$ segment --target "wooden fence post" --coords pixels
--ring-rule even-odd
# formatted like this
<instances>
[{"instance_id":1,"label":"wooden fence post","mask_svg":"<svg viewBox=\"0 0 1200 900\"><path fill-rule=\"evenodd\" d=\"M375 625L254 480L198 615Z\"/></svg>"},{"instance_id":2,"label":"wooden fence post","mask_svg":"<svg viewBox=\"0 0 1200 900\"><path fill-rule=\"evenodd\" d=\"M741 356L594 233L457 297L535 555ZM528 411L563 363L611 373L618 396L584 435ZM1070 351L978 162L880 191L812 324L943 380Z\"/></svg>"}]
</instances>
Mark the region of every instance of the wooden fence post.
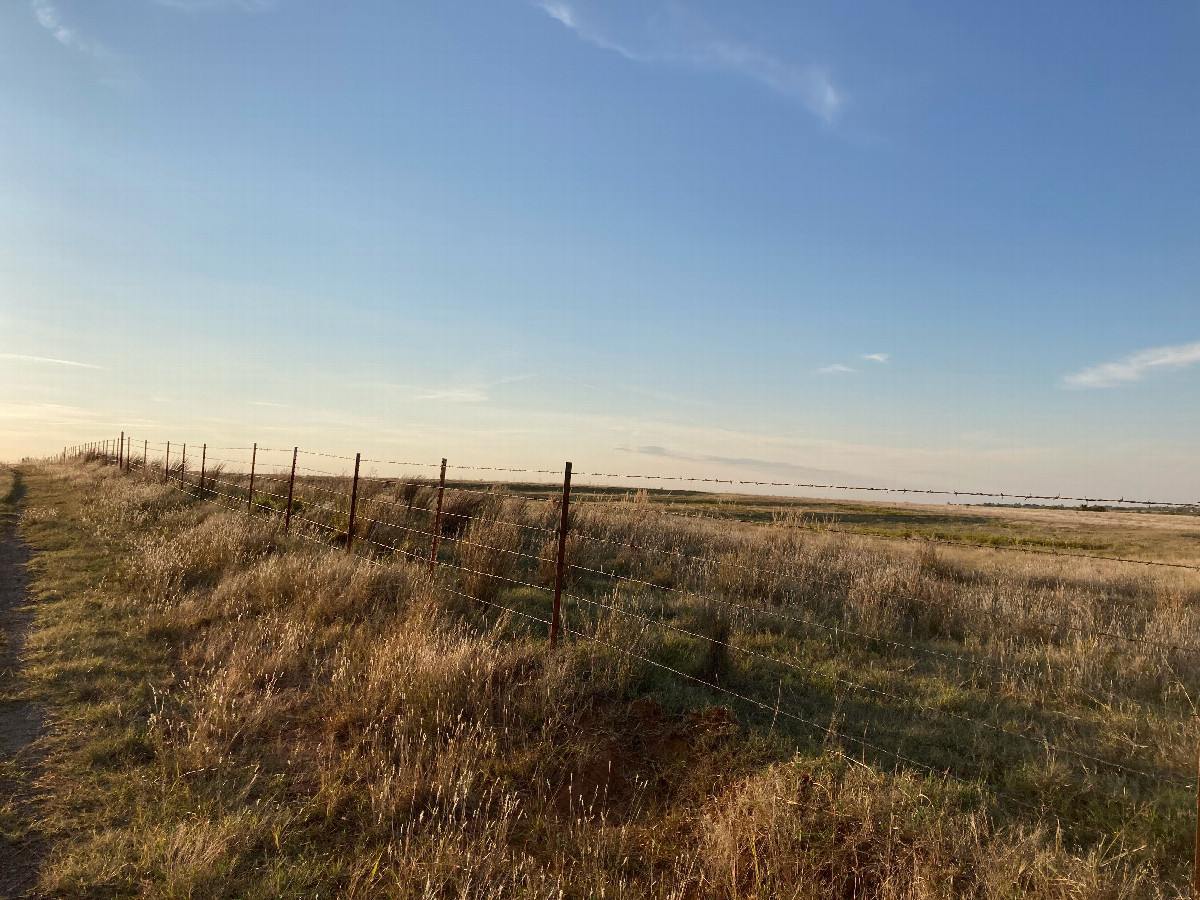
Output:
<instances>
[{"instance_id":1,"label":"wooden fence post","mask_svg":"<svg viewBox=\"0 0 1200 900\"><path fill-rule=\"evenodd\" d=\"M120 435L120 444L117 455L117 464L119 469L123 468L123 452L125 444L125 433L122 431Z\"/></svg>"},{"instance_id":2,"label":"wooden fence post","mask_svg":"<svg viewBox=\"0 0 1200 900\"><path fill-rule=\"evenodd\" d=\"M143 473L144 477L149 474L148 461L148 439L144 439L143 468Z\"/></svg>"},{"instance_id":3,"label":"wooden fence post","mask_svg":"<svg viewBox=\"0 0 1200 900\"><path fill-rule=\"evenodd\" d=\"M434 523L429 569L431 576L435 570L437 553L441 529L441 519L447 462L446 458L442 458L441 463L439 486Z\"/></svg>"},{"instance_id":4,"label":"wooden fence post","mask_svg":"<svg viewBox=\"0 0 1200 900\"><path fill-rule=\"evenodd\" d=\"M169 460L170 442L166 441L166 450L164 460L164 464L163 479L164 483L168 481L169 475Z\"/></svg>"},{"instance_id":5,"label":"wooden fence post","mask_svg":"<svg viewBox=\"0 0 1200 900\"><path fill-rule=\"evenodd\" d=\"M359 473L361 457L361 453L356 453L355 467L353 481L350 505L348 527L346 545L347 553L351 550L354 537L354 531L357 499L359 480Z\"/></svg>"},{"instance_id":6,"label":"wooden fence post","mask_svg":"<svg viewBox=\"0 0 1200 900\"><path fill-rule=\"evenodd\" d=\"M253 491L255 474L255 470L257 447L256 441L253 446L252 457L252 461L249 478L248 497L248 513L253 513Z\"/></svg>"},{"instance_id":7,"label":"wooden fence post","mask_svg":"<svg viewBox=\"0 0 1200 900\"><path fill-rule=\"evenodd\" d=\"M560 615L561 598L564 576L564 567L566 544L569 521L569 504L572 464L568 461L565 465L557 555L555 585L553 599L550 644L551 649L556 648L560 627Z\"/></svg>"},{"instance_id":8,"label":"wooden fence post","mask_svg":"<svg viewBox=\"0 0 1200 900\"><path fill-rule=\"evenodd\" d=\"M203 499L205 476L206 448L206 442L202 446L202 463L199 476L199 492L198 496Z\"/></svg>"},{"instance_id":9,"label":"wooden fence post","mask_svg":"<svg viewBox=\"0 0 1200 900\"><path fill-rule=\"evenodd\" d=\"M293 458L289 483L287 504L285 516L285 532L289 530L292 511L295 475L298 452L298 447L294 447Z\"/></svg>"},{"instance_id":10,"label":"wooden fence post","mask_svg":"<svg viewBox=\"0 0 1200 900\"><path fill-rule=\"evenodd\" d=\"M181 467L180 485L182 488L186 486L185 476L186 470L186 443L182 444Z\"/></svg>"}]
</instances>

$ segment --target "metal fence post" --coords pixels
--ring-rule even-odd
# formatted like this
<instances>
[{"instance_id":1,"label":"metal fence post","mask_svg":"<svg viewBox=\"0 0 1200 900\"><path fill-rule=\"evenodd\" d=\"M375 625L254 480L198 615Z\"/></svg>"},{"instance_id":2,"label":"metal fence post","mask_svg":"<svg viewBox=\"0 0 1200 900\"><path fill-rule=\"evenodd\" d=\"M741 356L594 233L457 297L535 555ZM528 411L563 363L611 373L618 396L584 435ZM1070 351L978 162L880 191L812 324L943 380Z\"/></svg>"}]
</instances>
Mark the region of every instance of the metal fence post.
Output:
<instances>
[{"instance_id":1,"label":"metal fence post","mask_svg":"<svg viewBox=\"0 0 1200 900\"><path fill-rule=\"evenodd\" d=\"M431 575L435 569L437 552L441 529L441 520L447 460L442 457L441 464L439 486L434 523L429 569Z\"/></svg>"},{"instance_id":2,"label":"metal fence post","mask_svg":"<svg viewBox=\"0 0 1200 900\"><path fill-rule=\"evenodd\" d=\"M202 446L202 463L199 476L199 492L198 496L203 499L205 476L206 448L206 442Z\"/></svg>"},{"instance_id":3,"label":"metal fence post","mask_svg":"<svg viewBox=\"0 0 1200 900\"><path fill-rule=\"evenodd\" d=\"M361 453L356 453L355 467L354 474L350 506L346 546L348 553L351 549L354 537L354 530L359 479L359 473L361 457Z\"/></svg>"},{"instance_id":4,"label":"metal fence post","mask_svg":"<svg viewBox=\"0 0 1200 900\"><path fill-rule=\"evenodd\" d=\"M287 504L285 516L285 532L289 530L292 511L295 475L298 452L298 447L294 447L293 457L289 482Z\"/></svg>"},{"instance_id":5,"label":"metal fence post","mask_svg":"<svg viewBox=\"0 0 1200 900\"><path fill-rule=\"evenodd\" d=\"M255 470L257 447L256 441L253 446L252 456L252 460L249 478L248 497L248 513L253 513L253 491L255 474Z\"/></svg>"},{"instance_id":6,"label":"metal fence post","mask_svg":"<svg viewBox=\"0 0 1200 900\"><path fill-rule=\"evenodd\" d=\"M568 461L565 465L557 555L557 561L550 636L550 649L556 648L560 627L560 614L561 598L564 576L564 567L566 543L568 527L569 504L572 464Z\"/></svg>"}]
</instances>

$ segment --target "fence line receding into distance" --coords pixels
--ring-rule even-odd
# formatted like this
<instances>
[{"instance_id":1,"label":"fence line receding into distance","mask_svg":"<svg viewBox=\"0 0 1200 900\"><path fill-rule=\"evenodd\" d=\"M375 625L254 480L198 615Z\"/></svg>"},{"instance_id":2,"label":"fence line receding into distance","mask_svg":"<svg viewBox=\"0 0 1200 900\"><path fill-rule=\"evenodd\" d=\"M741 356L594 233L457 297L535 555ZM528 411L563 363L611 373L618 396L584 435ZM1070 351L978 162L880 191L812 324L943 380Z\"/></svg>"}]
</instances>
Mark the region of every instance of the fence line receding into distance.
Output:
<instances>
[{"instance_id":1,"label":"fence line receding into distance","mask_svg":"<svg viewBox=\"0 0 1200 900\"><path fill-rule=\"evenodd\" d=\"M881 687L815 669L732 639L727 632L713 634L675 624L665 615L654 616L621 607L618 588L622 584L781 623L783 628L821 629L831 641L853 641L866 648L884 647L944 666L961 666L990 694L1000 695L993 675L1007 679L1041 677L1014 665L970 658L920 640L905 641L771 606L740 602L570 559L570 541L620 548L624 543L574 527L577 503L581 509L619 497L611 483L575 484L579 498L572 497L572 479L824 490L1111 505L1200 511L1200 504L1027 493L922 489L573 471L569 461L562 470L456 465L379 459L263 446L202 448L195 480L190 480L185 443L176 457L170 444L142 440L141 454L135 454L133 437L122 433L118 439L63 448L62 459L87 455L114 463L123 472L156 477L190 495L249 513L278 515L284 530L320 544L337 545L376 566L393 556L423 565L452 594L544 627L552 648L566 635L637 659L665 675L728 698L777 720L789 721L841 749L849 743L867 754L984 792L985 788L1000 804L1045 813L1047 807L993 783L988 773L971 777L912 758L914 751L886 746L864 726L860 735L782 705L783 678L774 704L753 695L752 687L738 689L600 637L600 616L621 617L716 650L758 660L846 694L880 699L931 717L962 722L976 731L1015 739L1059 760L1068 758L1092 780L1102 770L1135 797L1157 785L1194 791L1193 772L1155 770L1132 753L1121 759L1086 752L1068 742L1052 742L1044 730L1031 733L919 700L914 694ZM499 488L505 498L547 504L539 522L494 520L498 524L543 535L543 551L538 555L482 542L466 525L475 513L457 500L496 496ZM1194 667L1200 656L1200 640L1192 646L1075 622L1028 616L1021 624L1035 624L1048 634L1071 633L1079 640L1134 645L1161 657L1166 665L1181 657ZM978 543L934 537L900 537L852 531L844 532L870 539L917 541L981 550L1029 552L1093 562L1200 571L1200 566L1169 561L1077 553L1046 547ZM547 616L498 602L495 592L466 588L450 576L484 580L546 597ZM528 578L515 577L515 567L472 566L441 548L446 544L513 556L534 570ZM738 566L737 561L679 550L631 546L631 550L672 554L699 566ZM1195 712L1113 696L1141 715L1192 719ZM362 477L361 463L432 470L424 477ZM571 572L615 586L601 597L565 589ZM529 481L447 480L447 471L536 477ZM353 462L353 475L299 464L299 457ZM746 525L745 519L702 514L712 525ZM421 489L436 490L436 505L426 506L414 502ZM223 457L216 453L249 453L249 465ZM1046 715L1083 723L1068 712L1045 708ZM596 631L588 633L585 607L596 611ZM411 522L411 514L429 515L426 529ZM665 515L696 518L667 505ZM549 562L554 574L538 575L538 567ZM1196 859L1200 865L1200 827L1196 833ZM404 522L394 521L399 507L405 510ZM284 454L283 462L268 462L272 454ZM751 566L757 574L781 574Z\"/></svg>"}]
</instances>

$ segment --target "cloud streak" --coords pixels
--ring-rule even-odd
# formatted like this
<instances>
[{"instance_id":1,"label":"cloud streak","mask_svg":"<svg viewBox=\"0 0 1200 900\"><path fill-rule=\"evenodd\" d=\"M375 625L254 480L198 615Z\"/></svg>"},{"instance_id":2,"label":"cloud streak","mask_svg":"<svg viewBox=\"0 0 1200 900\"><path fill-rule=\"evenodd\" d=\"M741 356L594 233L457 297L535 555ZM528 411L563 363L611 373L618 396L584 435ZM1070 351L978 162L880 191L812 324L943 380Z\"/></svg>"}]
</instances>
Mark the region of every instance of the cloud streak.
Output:
<instances>
[{"instance_id":1,"label":"cloud streak","mask_svg":"<svg viewBox=\"0 0 1200 900\"><path fill-rule=\"evenodd\" d=\"M659 40L659 46L649 50L635 49L631 43L616 38L581 16L576 6L566 0L540 0L536 5L549 16L573 32L582 40L636 62L662 64L731 72L750 79L791 100L798 102L827 124L833 120L845 102L844 92L836 86L826 69L816 65L800 65L779 59L758 47L709 32L698 33L678 28L671 31L666 42Z\"/></svg>"},{"instance_id":2,"label":"cloud streak","mask_svg":"<svg viewBox=\"0 0 1200 900\"><path fill-rule=\"evenodd\" d=\"M1177 369L1200 363L1200 341L1189 344L1148 349L1128 356L1121 360L1090 367L1064 377L1063 382L1066 387L1080 389L1113 387L1125 383L1137 381L1157 371Z\"/></svg>"},{"instance_id":3,"label":"cloud streak","mask_svg":"<svg viewBox=\"0 0 1200 900\"><path fill-rule=\"evenodd\" d=\"M885 353L875 353L871 354L863 354L862 357L864 360L873 361L880 364L886 364L889 359L889 354Z\"/></svg>"},{"instance_id":4,"label":"cloud streak","mask_svg":"<svg viewBox=\"0 0 1200 900\"><path fill-rule=\"evenodd\" d=\"M58 8L52 0L31 0L31 7L39 23L54 36L57 41L64 46L103 59L110 59L113 53L102 44L81 34L73 28L66 25Z\"/></svg>"},{"instance_id":5,"label":"cloud streak","mask_svg":"<svg viewBox=\"0 0 1200 900\"><path fill-rule=\"evenodd\" d=\"M0 359L45 364L49 364L98 370L105 369L102 366L67 360L60 359L9 353L0 353Z\"/></svg>"},{"instance_id":6,"label":"cloud streak","mask_svg":"<svg viewBox=\"0 0 1200 900\"><path fill-rule=\"evenodd\" d=\"M619 446L615 448L618 452L647 456L674 461L708 463L730 467L748 469L766 469L783 472L792 477L801 477L814 481L823 481L857 479L861 481L862 477L835 470L823 469L775 460L747 457L728 456L709 454L696 454L673 450L655 445Z\"/></svg>"},{"instance_id":7,"label":"cloud streak","mask_svg":"<svg viewBox=\"0 0 1200 900\"><path fill-rule=\"evenodd\" d=\"M829 374L852 373L857 370L843 364L838 363L821 367L816 370L818 374L829 375Z\"/></svg>"},{"instance_id":8,"label":"cloud streak","mask_svg":"<svg viewBox=\"0 0 1200 900\"><path fill-rule=\"evenodd\" d=\"M156 4L188 12L202 12L221 9L233 9L248 12L263 12L274 8L277 4L276 0L155 0Z\"/></svg>"}]
</instances>

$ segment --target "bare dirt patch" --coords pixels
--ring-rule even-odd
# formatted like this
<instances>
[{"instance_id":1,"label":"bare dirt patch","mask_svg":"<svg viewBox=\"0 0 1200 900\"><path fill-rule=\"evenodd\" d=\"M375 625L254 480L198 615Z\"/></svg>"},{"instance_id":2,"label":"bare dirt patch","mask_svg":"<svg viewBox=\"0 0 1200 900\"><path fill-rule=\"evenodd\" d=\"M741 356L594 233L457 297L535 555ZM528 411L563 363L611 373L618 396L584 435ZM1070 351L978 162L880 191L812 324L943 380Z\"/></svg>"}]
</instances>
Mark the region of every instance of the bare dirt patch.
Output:
<instances>
[{"instance_id":1,"label":"bare dirt patch","mask_svg":"<svg viewBox=\"0 0 1200 900\"><path fill-rule=\"evenodd\" d=\"M40 708L22 697L21 682L24 648L32 617L28 604L28 572L29 550L16 533L14 511L24 494L19 476L14 476L0 520L0 710L0 880L0 899L30 897L44 852L43 841L30 823L34 800L33 782L38 762L35 742L42 730L43 714Z\"/></svg>"}]
</instances>

